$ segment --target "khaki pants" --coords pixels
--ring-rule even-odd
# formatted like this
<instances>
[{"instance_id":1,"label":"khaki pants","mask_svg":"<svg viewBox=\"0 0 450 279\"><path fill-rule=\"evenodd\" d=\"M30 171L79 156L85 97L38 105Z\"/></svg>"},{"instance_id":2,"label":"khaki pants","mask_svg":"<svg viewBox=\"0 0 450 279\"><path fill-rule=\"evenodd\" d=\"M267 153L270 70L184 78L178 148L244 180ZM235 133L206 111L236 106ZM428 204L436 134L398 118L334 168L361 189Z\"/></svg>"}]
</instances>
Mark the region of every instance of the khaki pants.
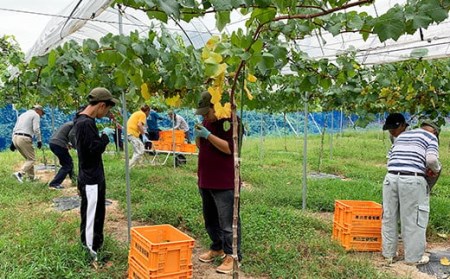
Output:
<instances>
[{"instance_id":1,"label":"khaki pants","mask_svg":"<svg viewBox=\"0 0 450 279\"><path fill-rule=\"evenodd\" d=\"M133 147L133 155L129 163L129 167L131 168L135 166L136 164L140 162L143 156L145 151L145 147L143 143L140 139L135 137L131 135L128 135L128 139L132 145Z\"/></svg>"},{"instance_id":2,"label":"khaki pants","mask_svg":"<svg viewBox=\"0 0 450 279\"><path fill-rule=\"evenodd\" d=\"M429 194L427 191L427 183L424 177L418 176L405 176L388 173L385 178L383 188L383 208L382 231L382 255L387 258L395 256L397 251L398 237L398 220L400 220L401 226L401 231L405 254L405 262L412 263L419 261L425 252L426 244L426 229L428 224L429 214Z\"/></svg>"},{"instance_id":3,"label":"khaki pants","mask_svg":"<svg viewBox=\"0 0 450 279\"><path fill-rule=\"evenodd\" d=\"M28 174L28 175L30 179L34 179L34 170L35 154L34 149L32 143L32 139L26 136L14 135L13 138L13 142L15 146L20 153L26 160L24 164L22 166L20 172L23 174Z\"/></svg>"}]
</instances>

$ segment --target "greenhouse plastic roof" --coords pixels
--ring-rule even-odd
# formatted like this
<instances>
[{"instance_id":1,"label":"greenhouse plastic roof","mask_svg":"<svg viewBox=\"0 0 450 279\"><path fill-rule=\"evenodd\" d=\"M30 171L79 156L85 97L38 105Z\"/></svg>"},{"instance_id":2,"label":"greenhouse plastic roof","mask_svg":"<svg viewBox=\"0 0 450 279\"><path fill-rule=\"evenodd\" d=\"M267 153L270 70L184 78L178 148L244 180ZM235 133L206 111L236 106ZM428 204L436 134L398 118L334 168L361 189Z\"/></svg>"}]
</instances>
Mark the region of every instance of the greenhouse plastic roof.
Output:
<instances>
[{"instance_id":1,"label":"greenhouse plastic roof","mask_svg":"<svg viewBox=\"0 0 450 279\"><path fill-rule=\"evenodd\" d=\"M386 63L404 60L414 57L422 57L426 59L450 57L450 18L438 25L430 25L428 29L419 31L412 35L401 36L397 41L389 40L381 43L375 35L371 35L365 42L360 34L348 33L333 36L329 33L323 31L320 37L318 34L295 42L299 49L305 52L312 58L327 58L333 61L338 54L351 50L356 51L356 57L361 64L375 64ZM55 17L50 21L41 35L27 54L27 58L44 54L51 49L69 40L74 40L80 42L87 38L98 39L109 33L120 34L119 13L118 8L110 8L112 0L105 0L85 1L75 0L58 14L68 17ZM213 14L200 19L194 19L190 23L182 22L177 23L173 22L166 24L156 21L149 20L145 13L126 7L122 12L122 34L128 34L133 31L137 30L145 36L150 28L159 29L164 25L167 30L180 34L186 42L197 48L203 47L206 42L212 35L221 33L215 28ZM390 7L406 1L392 0L376 0L374 5L365 7L355 7L359 11L365 11L374 16L384 14ZM244 26L245 17L236 12L232 16L231 22L223 31L229 33Z\"/></svg>"}]
</instances>

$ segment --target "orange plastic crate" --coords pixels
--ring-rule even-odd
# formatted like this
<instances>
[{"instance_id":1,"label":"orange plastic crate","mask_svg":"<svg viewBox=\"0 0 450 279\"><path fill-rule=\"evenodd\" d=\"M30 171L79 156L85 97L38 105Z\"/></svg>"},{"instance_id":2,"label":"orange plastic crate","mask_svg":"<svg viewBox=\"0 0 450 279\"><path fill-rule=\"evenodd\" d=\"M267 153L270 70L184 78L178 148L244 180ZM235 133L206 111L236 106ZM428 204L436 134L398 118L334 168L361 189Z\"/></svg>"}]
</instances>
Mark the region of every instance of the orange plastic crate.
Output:
<instances>
[{"instance_id":1,"label":"orange plastic crate","mask_svg":"<svg viewBox=\"0 0 450 279\"><path fill-rule=\"evenodd\" d=\"M192 268L192 262L191 258L195 240L179 230L170 225L156 225L152 226L133 227L131 230L131 240L130 257L134 258L139 264L147 270L159 275L164 274L180 272Z\"/></svg>"},{"instance_id":2,"label":"orange plastic crate","mask_svg":"<svg viewBox=\"0 0 450 279\"><path fill-rule=\"evenodd\" d=\"M160 150L167 151L171 150L171 145L172 143L165 142L161 141L153 141L152 143L155 150Z\"/></svg>"},{"instance_id":3,"label":"orange plastic crate","mask_svg":"<svg viewBox=\"0 0 450 279\"><path fill-rule=\"evenodd\" d=\"M164 142L162 146L162 149L160 150L171 151L172 149L172 142Z\"/></svg>"},{"instance_id":4,"label":"orange plastic crate","mask_svg":"<svg viewBox=\"0 0 450 279\"><path fill-rule=\"evenodd\" d=\"M187 144L182 144L181 149L182 152L193 153L195 153L197 150L197 146L194 144L189 144L185 143Z\"/></svg>"},{"instance_id":5,"label":"orange plastic crate","mask_svg":"<svg viewBox=\"0 0 450 279\"><path fill-rule=\"evenodd\" d=\"M190 279L193 275L192 266L187 270L183 270L178 272L158 274L158 272L151 271L146 269L139 264L133 257L129 257L129 261L128 276L129 279L156 279L156 278L160 279L164 278L171 279Z\"/></svg>"},{"instance_id":6,"label":"orange plastic crate","mask_svg":"<svg viewBox=\"0 0 450 279\"><path fill-rule=\"evenodd\" d=\"M161 146L162 147L164 143L160 141L152 141L152 145L155 150L161 150Z\"/></svg>"},{"instance_id":7,"label":"orange plastic crate","mask_svg":"<svg viewBox=\"0 0 450 279\"><path fill-rule=\"evenodd\" d=\"M158 150L170 151L174 151L181 152L182 150L182 145L184 144L176 143L175 144L175 148L174 150L174 146L172 142L163 142Z\"/></svg>"},{"instance_id":8,"label":"orange plastic crate","mask_svg":"<svg viewBox=\"0 0 450 279\"><path fill-rule=\"evenodd\" d=\"M371 201L347 200L335 200L334 222L343 227L350 229L356 228L358 229L370 227L381 228L382 212L382 208L381 204Z\"/></svg>"},{"instance_id":9,"label":"orange plastic crate","mask_svg":"<svg viewBox=\"0 0 450 279\"><path fill-rule=\"evenodd\" d=\"M185 136L185 132L181 130L177 130L173 131L172 130L168 130L166 131L160 131L159 136L160 136L159 140L161 141L168 142L173 143L171 142L180 143L184 143Z\"/></svg>"},{"instance_id":10,"label":"orange plastic crate","mask_svg":"<svg viewBox=\"0 0 450 279\"><path fill-rule=\"evenodd\" d=\"M182 145L184 144L176 143L175 146L175 151L182 152ZM174 150L174 145L173 147L172 143L170 143L170 147L169 150L172 151Z\"/></svg>"},{"instance_id":11,"label":"orange plastic crate","mask_svg":"<svg viewBox=\"0 0 450 279\"><path fill-rule=\"evenodd\" d=\"M351 230L341 226L334 221L332 239L336 240L343 246L345 250L364 251L381 251L381 245L382 241L381 232L381 228L372 227L368 227L360 229L353 229Z\"/></svg>"}]
</instances>

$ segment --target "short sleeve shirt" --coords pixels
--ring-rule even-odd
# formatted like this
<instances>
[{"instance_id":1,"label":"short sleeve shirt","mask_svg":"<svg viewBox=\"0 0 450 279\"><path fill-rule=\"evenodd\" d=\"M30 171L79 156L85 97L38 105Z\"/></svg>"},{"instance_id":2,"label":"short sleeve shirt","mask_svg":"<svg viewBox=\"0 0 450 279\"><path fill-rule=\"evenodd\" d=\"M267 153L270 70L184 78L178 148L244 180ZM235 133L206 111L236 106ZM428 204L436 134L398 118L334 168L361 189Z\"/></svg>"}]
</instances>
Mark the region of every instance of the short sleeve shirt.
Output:
<instances>
[{"instance_id":1,"label":"short sleeve shirt","mask_svg":"<svg viewBox=\"0 0 450 279\"><path fill-rule=\"evenodd\" d=\"M130 117L127 123L127 133L135 137L139 137L140 133L138 126L139 123L143 123L141 124L144 125L146 124L146 115L143 111L139 110L141 111L134 112Z\"/></svg>"},{"instance_id":2,"label":"short sleeve shirt","mask_svg":"<svg viewBox=\"0 0 450 279\"><path fill-rule=\"evenodd\" d=\"M199 188L207 189L226 190L234 189L234 159L233 154L232 123L231 119L223 119L210 123L204 121L202 125L214 135L228 142L232 154L226 154L219 150L209 141L203 138L200 139L198 163L198 184ZM228 121L231 125L223 124Z\"/></svg>"}]
</instances>

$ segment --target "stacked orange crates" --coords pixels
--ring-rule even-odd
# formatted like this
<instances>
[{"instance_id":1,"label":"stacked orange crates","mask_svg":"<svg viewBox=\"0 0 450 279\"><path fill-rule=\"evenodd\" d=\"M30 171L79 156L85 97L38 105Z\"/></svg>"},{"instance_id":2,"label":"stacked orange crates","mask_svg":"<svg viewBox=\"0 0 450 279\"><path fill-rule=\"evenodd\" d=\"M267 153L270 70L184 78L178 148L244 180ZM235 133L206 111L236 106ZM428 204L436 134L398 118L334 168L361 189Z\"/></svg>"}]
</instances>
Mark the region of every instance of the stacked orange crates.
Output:
<instances>
[{"instance_id":1,"label":"stacked orange crates","mask_svg":"<svg viewBox=\"0 0 450 279\"><path fill-rule=\"evenodd\" d=\"M179 230L170 225L157 225L153 226L132 227L131 231L131 240L129 258L129 268L128 275L130 279L159 279L163 278L182 279L187 279L192 278L192 262L191 258L195 240Z\"/></svg>"},{"instance_id":2,"label":"stacked orange crates","mask_svg":"<svg viewBox=\"0 0 450 279\"><path fill-rule=\"evenodd\" d=\"M335 206L333 228L332 238L338 241L346 250L363 251L381 251L381 232L382 210L382 206L376 202L368 201L346 200L335 200Z\"/></svg>"},{"instance_id":3,"label":"stacked orange crates","mask_svg":"<svg viewBox=\"0 0 450 279\"><path fill-rule=\"evenodd\" d=\"M153 148L156 150L170 150L171 148L171 143L168 143L160 141L152 141Z\"/></svg>"},{"instance_id":4,"label":"stacked orange crates","mask_svg":"<svg viewBox=\"0 0 450 279\"><path fill-rule=\"evenodd\" d=\"M166 131L160 131L160 137L159 141L152 141L155 150L174 151L179 152L196 153L197 149L195 144L190 144L184 143L185 135L184 131L178 130L172 131L171 129ZM173 144L173 143L175 143L175 149Z\"/></svg>"},{"instance_id":5,"label":"stacked orange crates","mask_svg":"<svg viewBox=\"0 0 450 279\"><path fill-rule=\"evenodd\" d=\"M181 149L182 152L191 153L195 153L197 150L197 146L195 144L191 144L186 143L182 144Z\"/></svg>"},{"instance_id":6,"label":"stacked orange crates","mask_svg":"<svg viewBox=\"0 0 450 279\"><path fill-rule=\"evenodd\" d=\"M176 144L180 144L184 143L185 137L185 132L181 130L177 130L171 131L173 130L168 130L166 131L160 131L159 136L159 141L170 143L175 142Z\"/></svg>"}]
</instances>

